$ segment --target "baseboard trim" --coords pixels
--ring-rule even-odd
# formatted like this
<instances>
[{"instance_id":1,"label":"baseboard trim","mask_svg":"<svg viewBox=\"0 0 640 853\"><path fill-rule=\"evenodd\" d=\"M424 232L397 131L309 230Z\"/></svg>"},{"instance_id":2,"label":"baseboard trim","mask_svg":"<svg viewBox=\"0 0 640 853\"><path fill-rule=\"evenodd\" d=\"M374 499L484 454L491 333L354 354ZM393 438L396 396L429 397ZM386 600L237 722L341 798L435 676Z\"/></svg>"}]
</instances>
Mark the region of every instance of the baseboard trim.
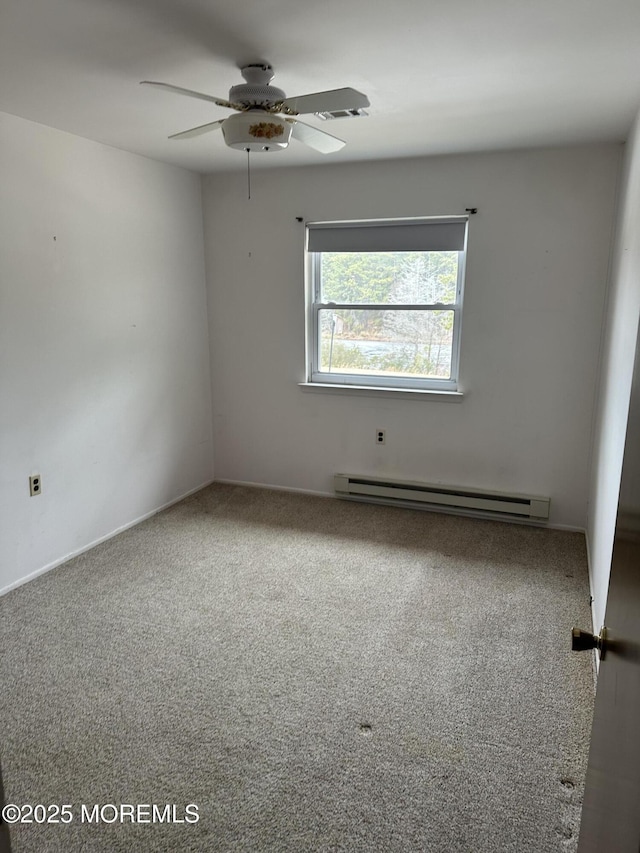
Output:
<instances>
[{"instance_id":1,"label":"baseboard trim","mask_svg":"<svg viewBox=\"0 0 640 853\"><path fill-rule=\"evenodd\" d=\"M303 494L319 497L327 497L342 500L346 498L338 498L335 492L329 492L256 482L222 478L215 478L213 482L224 484ZM447 510L440 507L436 509L425 509L420 511L436 512L485 520L502 521L506 523L518 523L523 524L528 523L521 519L510 519L493 517L489 514L484 514L473 512L466 512L455 510ZM562 524L544 522L539 524L529 523L528 526L536 526L546 529L551 529L579 533L586 535L586 531L584 527ZM371 504L401 506L401 504L393 504L384 500L349 498L351 501Z\"/></svg>"},{"instance_id":2,"label":"baseboard trim","mask_svg":"<svg viewBox=\"0 0 640 853\"><path fill-rule=\"evenodd\" d=\"M562 531L580 533L584 535L586 540L586 529L583 527L572 525L561 524L555 523L545 524L546 528Z\"/></svg>"},{"instance_id":3,"label":"baseboard trim","mask_svg":"<svg viewBox=\"0 0 640 853\"><path fill-rule=\"evenodd\" d=\"M222 478L215 478L213 482L216 483L241 486L251 488L259 488L274 491L279 491L311 495L309 496L336 498L335 492L324 492L316 490L298 488L294 487L276 485L256 482Z\"/></svg>"},{"instance_id":4,"label":"baseboard trim","mask_svg":"<svg viewBox=\"0 0 640 853\"><path fill-rule=\"evenodd\" d=\"M95 547L161 512L166 509L209 486L215 481L209 480L202 484L139 517L119 527L99 538L38 569L0 589L0 597L45 573L90 550Z\"/></svg>"},{"instance_id":5,"label":"baseboard trim","mask_svg":"<svg viewBox=\"0 0 640 853\"><path fill-rule=\"evenodd\" d=\"M264 483L225 478L213 478L184 493L172 500L119 527L99 538L38 569L0 589L0 597L45 573L84 553L183 500L215 483L301 494L318 497L338 499L334 492L330 492ZM587 549L587 558L589 570L589 580L591 599L593 594L591 583L591 570L589 542L586 530L580 527L561 524L545 524L543 528L582 533L585 537ZM594 625L594 611L592 599L591 611Z\"/></svg>"}]
</instances>

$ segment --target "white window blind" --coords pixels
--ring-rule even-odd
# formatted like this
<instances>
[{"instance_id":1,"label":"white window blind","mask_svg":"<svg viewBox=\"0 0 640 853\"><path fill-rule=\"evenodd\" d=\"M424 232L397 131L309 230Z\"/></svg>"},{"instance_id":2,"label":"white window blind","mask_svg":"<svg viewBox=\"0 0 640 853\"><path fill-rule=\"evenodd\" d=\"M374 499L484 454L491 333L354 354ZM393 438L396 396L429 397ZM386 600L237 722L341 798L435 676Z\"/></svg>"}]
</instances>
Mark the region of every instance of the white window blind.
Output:
<instances>
[{"instance_id":1,"label":"white window blind","mask_svg":"<svg viewBox=\"0 0 640 853\"><path fill-rule=\"evenodd\" d=\"M396 252L419 251L464 251L467 217L436 221L420 220L381 221L350 223L333 222L329 223L308 223L308 252Z\"/></svg>"}]
</instances>

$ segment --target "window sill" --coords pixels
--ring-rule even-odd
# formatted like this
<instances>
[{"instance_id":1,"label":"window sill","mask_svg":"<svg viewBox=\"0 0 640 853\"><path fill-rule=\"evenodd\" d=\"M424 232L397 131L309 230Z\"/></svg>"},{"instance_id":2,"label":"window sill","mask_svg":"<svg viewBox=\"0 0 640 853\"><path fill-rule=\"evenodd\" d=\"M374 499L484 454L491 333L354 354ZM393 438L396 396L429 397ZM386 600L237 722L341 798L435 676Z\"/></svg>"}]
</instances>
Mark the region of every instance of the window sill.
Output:
<instances>
[{"instance_id":1,"label":"window sill","mask_svg":"<svg viewBox=\"0 0 640 853\"><path fill-rule=\"evenodd\" d=\"M443 391L428 389L410 389L406 388L363 386L333 383L301 382L298 386L304 391L310 391L324 393L335 393L340 395L351 394L366 396L372 396L395 397L400 396L443 401L444 402L461 402L464 396L462 391Z\"/></svg>"}]
</instances>

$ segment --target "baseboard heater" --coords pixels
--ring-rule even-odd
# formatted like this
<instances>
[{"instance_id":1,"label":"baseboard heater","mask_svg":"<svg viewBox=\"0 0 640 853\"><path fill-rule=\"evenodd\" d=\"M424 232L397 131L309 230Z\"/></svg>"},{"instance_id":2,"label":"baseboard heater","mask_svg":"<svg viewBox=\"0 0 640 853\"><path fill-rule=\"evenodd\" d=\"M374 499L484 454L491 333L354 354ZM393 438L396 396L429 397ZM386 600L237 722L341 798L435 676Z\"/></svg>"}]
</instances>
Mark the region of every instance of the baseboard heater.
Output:
<instances>
[{"instance_id":1,"label":"baseboard heater","mask_svg":"<svg viewBox=\"0 0 640 853\"><path fill-rule=\"evenodd\" d=\"M484 491L472 488L430 484L382 478L340 474L335 474L334 487L338 497L371 502L400 505L468 514L492 515L541 522L549 519L550 499L545 497Z\"/></svg>"}]
</instances>

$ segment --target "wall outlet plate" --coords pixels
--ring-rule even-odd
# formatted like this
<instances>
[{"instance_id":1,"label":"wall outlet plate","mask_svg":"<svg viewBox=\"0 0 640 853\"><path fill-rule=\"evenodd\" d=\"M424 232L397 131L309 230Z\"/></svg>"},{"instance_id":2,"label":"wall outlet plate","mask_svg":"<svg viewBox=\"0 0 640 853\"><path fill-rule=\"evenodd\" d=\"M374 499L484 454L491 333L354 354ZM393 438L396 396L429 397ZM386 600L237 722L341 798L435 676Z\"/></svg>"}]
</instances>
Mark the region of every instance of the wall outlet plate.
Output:
<instances>
[{"instance_id":1,"label":"wall outlet plate","mask_svg":"<svg viewBox=\"0 0 640 853\"><path fill-rule=\"evenodd\" d=\"M38 474L29 476L30 494L32 496L38 496L41 492L41 476Z\"/></svg>"},{"instance_id":2,"label":"wall outlet plate","mask_svg":"<svg viewBox=\"0 0 640 853\"><path fill-rule=\"evenodd\" d=\"M380 429L376 429L376 443L379 444L385 444L386 438L386 434L385 430Z\"/></svg>"}]
</instances>

